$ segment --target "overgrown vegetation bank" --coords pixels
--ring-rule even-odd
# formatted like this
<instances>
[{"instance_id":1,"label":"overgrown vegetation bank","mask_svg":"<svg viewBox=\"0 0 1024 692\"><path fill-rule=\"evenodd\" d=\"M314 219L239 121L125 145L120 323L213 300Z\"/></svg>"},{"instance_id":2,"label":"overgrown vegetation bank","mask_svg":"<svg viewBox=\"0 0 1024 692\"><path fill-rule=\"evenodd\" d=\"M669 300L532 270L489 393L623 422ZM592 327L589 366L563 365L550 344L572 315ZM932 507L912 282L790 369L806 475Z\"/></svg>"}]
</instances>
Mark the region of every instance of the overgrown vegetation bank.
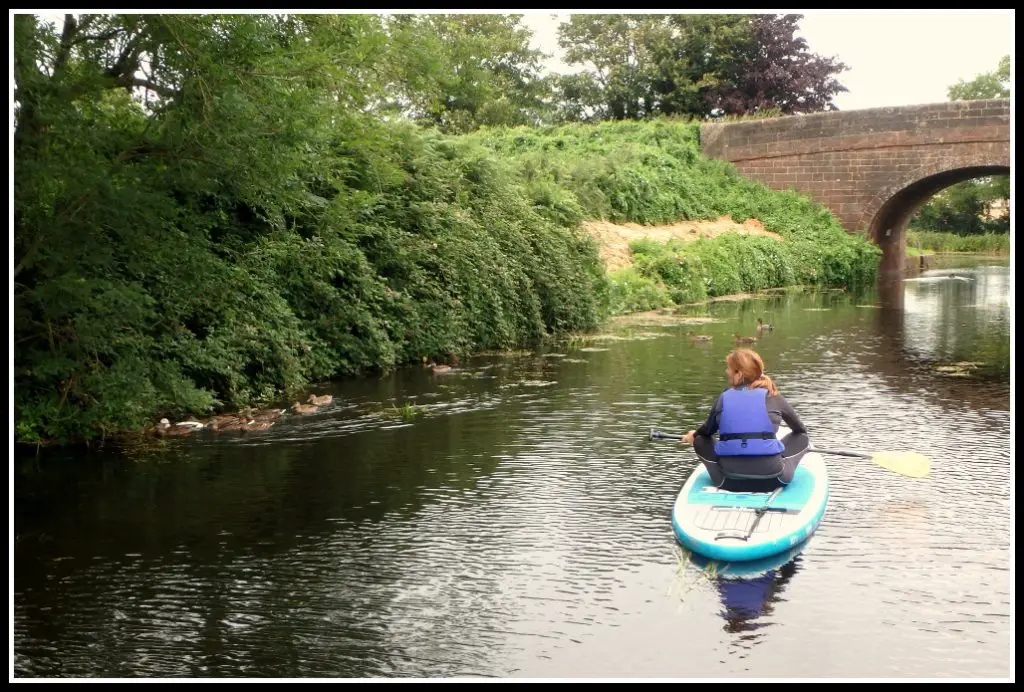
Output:
<instances>
[{"instance_id":1,"label":"overgrown vegetation bank","mask_svg":"<svg viewBox=\"0 0 1024 692\"><path fill-rule=\"evenodd\" d=\"M485 129L457 136L367 112L377 83L359 72L374 39L363 15L314 18L180 16L66 21L63 34L48 34L22 15L15 18L14 356L14 438L21 442L84 440L138 429L165 415L173 419L275 401L317 382L458 354L529 345L549 335L592 330L610 314L799 282L843 287L872 280L879 252L864 239L846 234L829 211L797 195L773 192L738 175L730 165L700 157L696 124L667 120ZM683 219L713 219L725 214L740 222L753 216L784 239L725 237L664 247L641 242L631 270L606 275L595 242L579 226L585 218L655 224ZM106 39L129 61L144 49L162 57L147 83L154 101L134 99L132 70L105 61ZM116 36L135 36L121 47Z\"/></svg>"}]
</instances>

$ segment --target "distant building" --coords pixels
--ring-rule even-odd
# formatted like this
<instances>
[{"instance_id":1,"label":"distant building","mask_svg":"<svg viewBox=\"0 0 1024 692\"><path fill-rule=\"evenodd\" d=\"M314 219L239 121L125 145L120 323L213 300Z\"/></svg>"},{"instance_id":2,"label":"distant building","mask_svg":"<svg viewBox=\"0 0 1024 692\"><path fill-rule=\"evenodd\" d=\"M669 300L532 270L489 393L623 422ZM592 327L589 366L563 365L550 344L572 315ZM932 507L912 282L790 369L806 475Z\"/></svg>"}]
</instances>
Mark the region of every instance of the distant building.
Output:
<instances>
[{"instance_id":1,"label":"distant building","mask_svg":"<svg viewBox=\"0 0 1024 692\"><path fill-rule=\"evenodd\" d=\"M986 216L990 219L998 219L1006 217L1009 213L1008 200L1002 199L995 199L989 204Z\"/></svg>"}]
</instances>

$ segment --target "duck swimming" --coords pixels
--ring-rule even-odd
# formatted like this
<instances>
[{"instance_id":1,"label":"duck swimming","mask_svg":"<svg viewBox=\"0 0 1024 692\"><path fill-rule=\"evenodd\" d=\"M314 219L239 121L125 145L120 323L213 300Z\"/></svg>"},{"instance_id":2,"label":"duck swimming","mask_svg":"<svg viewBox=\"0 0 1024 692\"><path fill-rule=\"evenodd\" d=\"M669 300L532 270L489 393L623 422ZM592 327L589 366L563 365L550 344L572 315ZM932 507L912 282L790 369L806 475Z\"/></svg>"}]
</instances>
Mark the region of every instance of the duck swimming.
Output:
<instances>
[{"instance_id":1,"label":"duck swimming","mask_svg":"<svg viewBox=\"0 0 1024 692\"><path fill-rule=\"evenodd\" d=\"M247 419L236 415L223 415L214 417L210 422L208 427L215 432L234 430L240 430L245 427Z\"/></svg>"},{"instance_id":2,"label":"duck swimming","mask_svg":"<svg viewBox=\"0 0 1024 692\"><path fill-rule=\"evenodd\" d=\"M158 435L165 436L178 436L190 434L205 427L203 424L196 421L188 421L180 422L172 426L170 422L167 418L162 418L154 430Z\"/></svg>"},{"instance_id":3,"label":"duck swimming","mask_svg":"<svg viewBox=\"0 0 1024 692\"><path fill-rule=\"evenodd\" d=\"M277 421L286 411L286 409L270 409L253 413L250 408L244 414L246 420L267 421Z\"/></svg>"},{"instance_id":4,"label":"duck swimming","mask_svg":"<svg viewBox=\"0 0 1024 692\"><path fill-rule=\"evenodd\" d=\"M772 331L774 328L772 324L768 323L763 323L762 319L758 317L757 321L758 325L757 327L758 331Z\"/></svg>"}]
</instances>

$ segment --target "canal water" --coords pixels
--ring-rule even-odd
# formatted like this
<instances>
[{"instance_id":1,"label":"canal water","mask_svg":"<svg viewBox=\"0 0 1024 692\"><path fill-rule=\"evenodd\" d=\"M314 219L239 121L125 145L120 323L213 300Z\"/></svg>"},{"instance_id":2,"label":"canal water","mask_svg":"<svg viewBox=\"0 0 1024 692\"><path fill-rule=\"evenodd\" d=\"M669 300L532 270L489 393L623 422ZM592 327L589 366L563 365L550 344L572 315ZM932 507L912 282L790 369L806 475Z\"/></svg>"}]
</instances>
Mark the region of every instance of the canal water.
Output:
<instances>
[{"instance_id":1,"label":"canal water","mask_svg":"<svg viewBox=\"0 0 1024 692\"><path fill-rule=\"evenodd\" d=\"M15 457L12 558L13 670L14 677L498 678L805 678L1008 678L1012 661L1011 384L1011 272L1006 260L960 260L867 292L782 292L615 320L598 337L572 340L537 352L475 356L445 375L419 368L319 387L335 400L310 416L288 415L264 433L199 433L150 448L52 451ZM696 461L689 446L649 439L649 431L682 432L698 426L724 384L724 361L736 334L753 336L758 317L774 325L754 346L819 447L864 452L913 450L931 457L931 476L907 479L863 459L829 456L831 495L823 523L799 553L756 575L702 563L675 543L670 508ZM693 343L690 332L712 336L710 343Z\"/></svg>"}]
</instances>

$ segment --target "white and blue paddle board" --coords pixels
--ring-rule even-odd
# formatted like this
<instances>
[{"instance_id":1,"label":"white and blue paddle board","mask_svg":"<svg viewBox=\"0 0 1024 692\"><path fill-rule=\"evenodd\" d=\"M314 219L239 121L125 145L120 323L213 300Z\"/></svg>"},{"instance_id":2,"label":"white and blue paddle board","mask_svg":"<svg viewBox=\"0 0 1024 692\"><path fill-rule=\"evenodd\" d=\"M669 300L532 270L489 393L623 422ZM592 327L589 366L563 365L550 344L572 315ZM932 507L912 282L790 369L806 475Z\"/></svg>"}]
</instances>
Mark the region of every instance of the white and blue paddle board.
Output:
<instances>
[{"instance_id":1,"label":"white and blue paddle board","mask_svg":"<svg viewBox=\"0 0 1024 692\"><path fill-rule=\"evenodd\" d=\"M681 544L695 553L714 560L735 562L760 559L787 552L811 536L822 520L828 500L828 478L826 466L821 454L812 451L805 454L798 466L792 482L776 493L768 492L734 492L721 490L714 486L704 465L699 462L679 493L672 512L672 523L675 536ZM790 431L783 426L778 433L779 438ZM760 509L762 516L756 520Z\"/></svg>"}]
</instances>

